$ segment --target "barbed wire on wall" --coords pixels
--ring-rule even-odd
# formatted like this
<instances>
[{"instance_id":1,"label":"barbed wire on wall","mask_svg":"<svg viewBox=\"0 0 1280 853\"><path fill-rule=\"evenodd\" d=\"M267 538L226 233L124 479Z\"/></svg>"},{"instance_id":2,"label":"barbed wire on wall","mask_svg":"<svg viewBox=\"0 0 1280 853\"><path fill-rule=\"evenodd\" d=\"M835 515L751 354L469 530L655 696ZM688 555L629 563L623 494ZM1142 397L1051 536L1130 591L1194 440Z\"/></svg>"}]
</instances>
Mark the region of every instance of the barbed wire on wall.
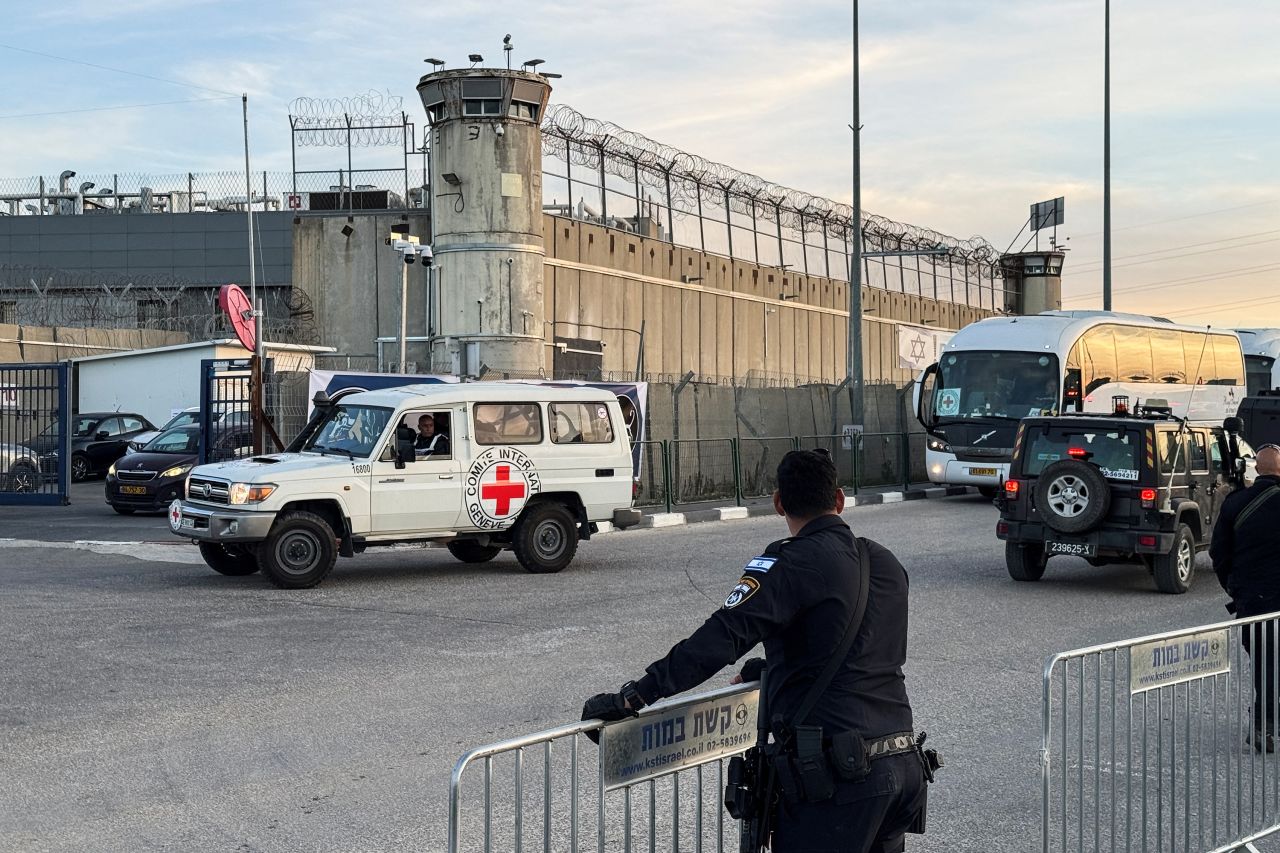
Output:
<instances>
[{"instance_id":1,"label":"barbed wire on wall","mask_svg":"<svg viewBox=\"0 0 1280 853\"><path fill-rule=\"evenodd\" d=\"M823 230L833 238L851 241L851 206L770 182L764 178L691 154L603 120L588 118L565 104L549 104L541 127L545 152L558 159L599 171L602 163L606 173L635 182L670 196L673 209L682 204L687 212L707 197L698 194L713 189L722 198L728 197L731 209L746 216L757 217L799 231ZM1000 252L979 235L964 240L923 227L901 223L863 211L863 233L869 244L898 249L948 249L947 255L936 258L941 263L975 263L993 269Z\"/></svg>"},{"instance_id":2,"label":"barbed wire on wall","mask_svg":"<svg viewBox=\"0 0 1280 853\"><path fill-rule=\"evenodd\" d=\"M371 90L365 93L345 98L318 98L300 97L291 102L289 110L290 123L296 135L296 144L300 146L331 147L371 147L403 144L407 117L403 109L403 98L386 91Z\"/></svg>"},{"instance_id":3,"label":"barbed wire on wall","mask_svg":"<svg viewBox=\"0 0 1280 853\"><path fill-rule=\"evenodd\" d=\"M194 340L235 337L225 314L217 306L217 288L162 274L122 274L83 270L68 270L26 265L0 265L0 300L16 324L31 326L164 331L184 333ZM314 308L308 293L291 287L263 287L260 292L264 295L264 335L267 340L284 343L315 344L320 340Z\"/></svg>"}]
</instances>

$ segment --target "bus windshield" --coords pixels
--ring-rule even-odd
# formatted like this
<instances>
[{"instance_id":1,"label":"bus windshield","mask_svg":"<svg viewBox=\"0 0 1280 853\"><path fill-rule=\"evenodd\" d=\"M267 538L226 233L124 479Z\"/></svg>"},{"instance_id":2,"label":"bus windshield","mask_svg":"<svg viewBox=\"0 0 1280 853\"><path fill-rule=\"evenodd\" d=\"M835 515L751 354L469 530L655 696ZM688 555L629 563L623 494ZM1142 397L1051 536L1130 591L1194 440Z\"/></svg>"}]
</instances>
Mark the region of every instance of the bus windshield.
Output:
<instances>
[{"instance_id":1,"label":"bus windshield","mask_svg":"<svg viewBox=\"0 0 1280 853\"><path fill-rule=\"evenodd\" d=\"M985 417L1020 419L1024 417L1045 414L1057 414L1060 404L1061 385L1058 360L1055 355L1030 352L1002 351L959 351L945 354L939 361L939 372L934 399L934 413L939 419Z\"/></svg>"}]
</instances>

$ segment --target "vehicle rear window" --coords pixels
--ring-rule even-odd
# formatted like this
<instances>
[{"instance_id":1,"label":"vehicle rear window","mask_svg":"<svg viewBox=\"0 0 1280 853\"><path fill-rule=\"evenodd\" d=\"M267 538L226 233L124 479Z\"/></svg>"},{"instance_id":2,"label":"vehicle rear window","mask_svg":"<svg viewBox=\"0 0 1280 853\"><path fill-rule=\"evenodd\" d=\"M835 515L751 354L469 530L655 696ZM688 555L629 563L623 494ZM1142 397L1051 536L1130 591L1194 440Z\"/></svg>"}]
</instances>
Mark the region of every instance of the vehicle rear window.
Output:
<instances>
[{"instance_id":1,"label":"vehicle rear window","mask_svg":"<svg viewBox=\"0 0 1280 853\"><path fill-rule=\"evenodd\" d=\"M548 406L552 443L612 443L614 436L606 403L575 403L553 403Z\"/></svg>"},{"instance_id":2,"label":"vehicle rear window","mask_svg":"<svg viewBox=\"0 0 1280 853\"><path fill-rule=\"evenodd\" d=\"M1097 466L1106 478L1124 481L1138 481L1140 469L1139 460L1140 434L1135 431L1085 427L1074 429L1056 427L1035 429L1028 434L1023 469L1023 473L1029 476L1037 476L1047 467L1057 461L1073 458L1081 458Z\"/></svg>"},{"instance_id":3,"label":"vehicle rear window","mask_svg":"<svg viewBox=\"0 0 1280 853\"><path fill-rule=\"evenodd\" d=\"M480 445L512 445L537 444L542 441L542 422L540 406L536 403L491 403L474 405L473 412L476 443Z\"/></svg>"}]
</instances>

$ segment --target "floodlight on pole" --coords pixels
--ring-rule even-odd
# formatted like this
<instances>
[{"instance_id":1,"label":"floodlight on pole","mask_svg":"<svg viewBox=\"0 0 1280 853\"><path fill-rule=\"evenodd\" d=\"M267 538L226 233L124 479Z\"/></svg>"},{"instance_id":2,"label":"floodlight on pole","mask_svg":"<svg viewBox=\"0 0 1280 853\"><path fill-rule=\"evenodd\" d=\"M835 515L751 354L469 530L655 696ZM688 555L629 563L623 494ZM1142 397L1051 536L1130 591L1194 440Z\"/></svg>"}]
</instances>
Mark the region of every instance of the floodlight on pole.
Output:
<instances>
[{"instance_id":1,"label":"floodlight on pole","mask_svg":"<svg viewBox=\"0 0 1280 853\"><path fill-rule=\"evenodd\" d=\"M445 61L434 57L425 58L424 62L431 64L433 67L433 71L437 71L445 65Z\"/></svg>"}]
</instances>

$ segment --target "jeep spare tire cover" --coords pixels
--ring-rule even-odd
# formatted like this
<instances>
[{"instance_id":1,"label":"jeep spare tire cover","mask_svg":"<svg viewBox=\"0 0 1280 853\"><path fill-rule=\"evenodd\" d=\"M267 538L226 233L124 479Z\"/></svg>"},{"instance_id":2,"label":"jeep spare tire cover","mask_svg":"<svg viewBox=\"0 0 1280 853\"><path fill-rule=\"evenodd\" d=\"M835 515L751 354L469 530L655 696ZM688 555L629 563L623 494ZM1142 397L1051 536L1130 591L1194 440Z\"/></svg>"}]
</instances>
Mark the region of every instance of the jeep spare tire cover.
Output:
<instances>
[{"instance_id":1,"label":"jeep spare tire cover","mask_svg":"<svg viewBox=\"0 0 1280 853\"><path fill-rule=\"evenodd\" d=\"M1070 459L1056 462L1046 467L1040 475L1035 490L1035 505L1048 527L1062 533L1081 533L1093 529L1105 518L1109 509L1111 496L1109 485L1099 470L1086 462Z\"/></svg>"}]
</instances>

